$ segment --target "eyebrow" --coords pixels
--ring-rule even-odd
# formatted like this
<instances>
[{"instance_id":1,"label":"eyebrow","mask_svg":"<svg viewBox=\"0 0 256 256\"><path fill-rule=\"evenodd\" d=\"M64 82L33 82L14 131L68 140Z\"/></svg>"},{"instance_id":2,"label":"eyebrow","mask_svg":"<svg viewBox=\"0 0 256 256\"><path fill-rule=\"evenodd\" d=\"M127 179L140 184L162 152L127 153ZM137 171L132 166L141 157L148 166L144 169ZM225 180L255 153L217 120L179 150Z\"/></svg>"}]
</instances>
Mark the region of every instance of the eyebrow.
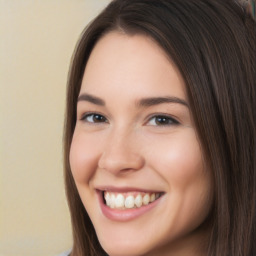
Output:
<instances>
[{"instance_id":1,"label":"eyebrow","mask_svg":"<svg viewBox=\"0 0 256 256\"><path fill-rule=\"evenodd\" d=\"M189 107L188 103L184 100L177 97L167 96L165 97L156 97L144 98L138 101L137 104L140 107L148 107L160 104L167 103L171 103L180 104L185 106L189 108Z\"/></svg>"},{"instance_id":2,"label":"eyebrow","mask_svg":"<svg viewBox=\"0 0 256 256\"><path fill-rule=\"evenodd\" d=\"M100 98L97 97L89 94L83 94L79 95L79 96L77 100L77 102L82 101L87 101L94 104L102 106L105 106L105 101Z\"/></svg>"},{"instance_id":3,"label":"eyebrow","mask_svg":"<svg viewBox=\"0 0 256 256\"><path fill-rule=\"evenodd\" d=\"M143 98L135 102L138 107L148 107L165 103L171 103L180 104L189 108L189 107L188 103L184 100L177 97L168 96L164 97L155 97ZM85 101L101 106L105 106L106 104L104 100L98 97L88 94L85 93L78 96L77 102L81 101Z\"/></svg>"}]
</instances>

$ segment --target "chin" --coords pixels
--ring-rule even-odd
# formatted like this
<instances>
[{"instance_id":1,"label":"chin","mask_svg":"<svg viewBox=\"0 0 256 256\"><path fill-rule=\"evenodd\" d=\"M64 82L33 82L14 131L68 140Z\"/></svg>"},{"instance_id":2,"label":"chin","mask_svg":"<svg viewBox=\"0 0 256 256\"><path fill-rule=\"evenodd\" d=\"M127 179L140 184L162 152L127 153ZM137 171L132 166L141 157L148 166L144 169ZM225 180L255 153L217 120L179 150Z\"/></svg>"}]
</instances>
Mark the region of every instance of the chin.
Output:
<instances>
[{"instance_id":1,"label":"chin","mask_svg":"<svg viewBox=\"0 0 256 256\"><path fill-rule=\"evenodd\" d=\"M141 243L146 241L144 239L135 241L128 241L124 239L120 239L117 241L112 241L106 240L108 241L101 241L100 239L100 243L102 247L109 256L136 256L140 255L140 256L144 255L148 255L148 250L149 252L150 248L148 248L146 244L143 244Z\"/></svg>"}]
</instances>

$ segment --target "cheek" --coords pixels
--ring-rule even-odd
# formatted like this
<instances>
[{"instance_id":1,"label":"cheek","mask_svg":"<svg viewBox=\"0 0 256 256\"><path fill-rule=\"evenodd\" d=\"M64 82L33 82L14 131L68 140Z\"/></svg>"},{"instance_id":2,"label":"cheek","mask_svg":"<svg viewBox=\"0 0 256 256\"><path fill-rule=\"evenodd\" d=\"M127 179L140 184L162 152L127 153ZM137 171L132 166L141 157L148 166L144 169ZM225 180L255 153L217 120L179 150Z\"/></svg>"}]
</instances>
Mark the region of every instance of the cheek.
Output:
<instances>
[{"instance_id":1,"label":"cheek","mask_svg":"<svg viewBox=\"0 0 256 256\"><path fill-rule=\"evenodd\" d=\"M99 150L96 143L92 141L91 142L91 138L75 131L72 141L71 145L70 154L70 164L72 173L76 183L81 183L88 182L93 175L94 175L94 171L97 167L98 160L97 156L99 155Z\"/></svg>"},{"instance_id":2,"label":"cheek","mask_svg":"<svg viewBox=\"0 0 256 256\"><path fill-rule=\"evenodd\" d=\"M153 143L155 148L151 157L154 167L161 175L165 180L168 185L168 189L172 197L172 202L179 208L181 212L199 211L195 208L208 209L208 202L211 197L212 181L211 173L205 167L201 150L197 139L192 129L180 134L178 133L169 140L162 140Z\"/></svg>"},{"instance_id":3,"label":"cheek","mask_svg":"<svg viewBox=\"0 0 256 256\"><path fill-rule=\"evenodd\" d=\"M155 162L161 164L161 167L158 168L162 174L169 182L171 186L182 185L186 186L193 183L201 177L204 172L204 167L202 155L199 144L193 132L187 131L186 133L178 134L172 137L172 139L160 141L160 143L154 143L155 149L154 155L160 160Z\"/></svg>"},{"instance_id":4,"label":"cheek","mask_svg":"<svg viewBox=\"0 0 256 256\"><path fill-rule=\"evenodd\" d=\"M165 157L166 168L164 168L167 174L173 182L173 185L178 184L185 186L187 186L191 183L195 182L203 173L203 167L202 156L199 147L195 141L195 144L190 146L189 142L185 144L173 144L173 146L169 148Z\"/></svg>"},{"instance_id":5,"label":"cheek","mask_svg":"<svg viewBox=\"0 0 256 256\"><path fill-rule=\"evenodd\" d=\"M170 143L164 143L161 145L163 150L161 155L158 154L159 159L158 161L159 165L154 168L157 168L168 184L170 205L168 215L173 215L173 223L176 223L175 227L179 230L187 231L192 230L202 223L209 214L212 202L212 180L211 173L205 167L199 144L195 136L188 134L183 134L182 138L178 136ZM159 151L159 147L156 151Z\"/></svg>"}]
</instances>

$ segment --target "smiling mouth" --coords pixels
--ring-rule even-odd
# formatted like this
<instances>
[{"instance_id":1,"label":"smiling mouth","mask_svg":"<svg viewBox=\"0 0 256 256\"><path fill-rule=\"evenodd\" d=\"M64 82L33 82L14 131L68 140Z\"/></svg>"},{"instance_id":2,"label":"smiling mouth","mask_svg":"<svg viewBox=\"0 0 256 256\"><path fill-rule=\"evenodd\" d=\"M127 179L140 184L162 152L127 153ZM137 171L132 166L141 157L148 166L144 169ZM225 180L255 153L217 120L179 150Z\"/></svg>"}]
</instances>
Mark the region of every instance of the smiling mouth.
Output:
<instances>
[{"instance_id":1,"label":"smiling mouth","mask_svg":"<svg viewBox=\"0 0 256 256\"><path fill-rule=\"evenodd\" d=\"M106 206L112 209L124 210L131 209L136 209L150 204L159 199L164 193L162 192L127 192L123 193L108 191L102 191L103 201Z\"/></svg>"}]
</instances>

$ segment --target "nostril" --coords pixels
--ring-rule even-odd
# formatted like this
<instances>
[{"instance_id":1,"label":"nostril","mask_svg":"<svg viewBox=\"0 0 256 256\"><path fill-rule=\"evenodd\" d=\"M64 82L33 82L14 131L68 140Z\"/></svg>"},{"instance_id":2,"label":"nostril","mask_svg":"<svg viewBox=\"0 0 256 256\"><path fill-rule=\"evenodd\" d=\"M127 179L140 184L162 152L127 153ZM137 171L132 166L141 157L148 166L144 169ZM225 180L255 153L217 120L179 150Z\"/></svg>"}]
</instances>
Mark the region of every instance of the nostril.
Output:
<instances>
[{"instance_id":1,"label":"nostril","mask_svg":"<svg viewBox=\"0 0 256 256\"><path fill-rule=\"evenodd\" d=\"M122 152L112 151L107 152L109 153L103 153L98 162L98 166L100 169L108 171L116 174L121 173L126 173L132 171L140 170L144 165L145 161L142 155L136 154L132 152L127 152L123 149Z\"/></svg>"}]
</instances>

